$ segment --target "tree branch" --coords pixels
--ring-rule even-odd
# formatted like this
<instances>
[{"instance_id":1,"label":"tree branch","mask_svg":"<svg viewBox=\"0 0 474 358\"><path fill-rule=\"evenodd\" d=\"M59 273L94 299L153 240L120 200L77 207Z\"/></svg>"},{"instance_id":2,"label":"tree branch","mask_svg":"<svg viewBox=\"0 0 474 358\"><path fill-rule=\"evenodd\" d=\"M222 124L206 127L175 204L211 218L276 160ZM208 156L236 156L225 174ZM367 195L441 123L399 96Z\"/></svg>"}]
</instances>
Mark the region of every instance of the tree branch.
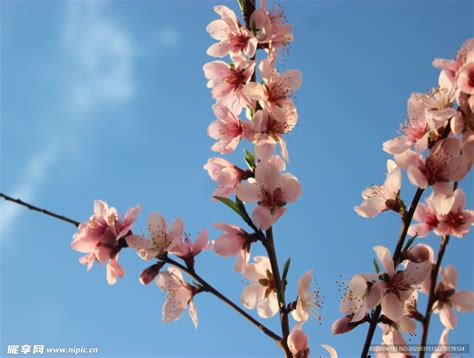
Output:
<instances>
[{"instance_id":1,"label":"tree branch","mask_svg":"<svg viewBox=\"0 0 474 358\"><path fill-rule=\"evenodd\" d=\"M421 347L425 347L427 343L429 327L433 304L435 303L436 299L436 295L435 293L437 280L441 265L442 260L444 256L446 248L449 242L450 236L443 236L442 238L437 260L433 269L431 273L431 280L430 289L427 306L424 318L422 321L422 332ZM420 358L424 358L425 354L423 348L420 352Z\"/></svg>"},{"instance_id":2,"label":"tree branch","mask_svg":"<svg viewBox=\"0 0 474 358\"><path fill-rule=\"evenodd\" d=\"M401 252L407 235L408 229L410 225L413 218L414 213L424 191L424 189L418 188L414 196L408 212L406 215L402 216L402 226L401 230L395 251L393 255L393 259L395 266L398 266ZM381 305L378 305L374 311L371 318L369 327L366 338L361 355L361 357L367 357L370 347L375 331L381 312Z\"/></svg>"},{"instance_id":3,"label":"tree branch","mask_svg":"<svg viewBox=\"0 0 474 358\"><path fill-rule=\"evenodd\" d=\"M7 201L9 201L25 207L29 209L30 210L36 211L41 213L55 218L60 220L75 225L73 226L79 227L80 223L80 222L76 221L65 216L54 213L48 210L37 207L23 201L19 199L15 199L9 196L2 193L0 193L0 197Z\"/></svg>"}]
</instances>

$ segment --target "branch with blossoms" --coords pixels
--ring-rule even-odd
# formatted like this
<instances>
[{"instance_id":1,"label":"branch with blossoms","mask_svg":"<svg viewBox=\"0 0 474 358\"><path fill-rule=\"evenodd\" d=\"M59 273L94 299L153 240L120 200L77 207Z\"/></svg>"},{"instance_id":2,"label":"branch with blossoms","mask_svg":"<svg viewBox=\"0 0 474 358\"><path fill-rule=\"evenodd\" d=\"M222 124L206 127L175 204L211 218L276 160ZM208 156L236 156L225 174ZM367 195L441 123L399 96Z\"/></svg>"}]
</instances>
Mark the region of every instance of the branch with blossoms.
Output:
<instances>
[{"instance_id":1,"label":"branch with blossoms","mask_svg":"<svg viewBox=\"0 0 474 358\"><path fill-rule=\"evenodd\" d=\"M184 232L184 222L179 217L169 224L164 216L157 212L150 213L147 220L148 236L135 235L132 230L141 209L139 205L130 208L122 218L116 209L101 200L94 201L94 212L87 222L82 223L2 194L4 199L69 223L78 227L71 245L74 250L86 254L79 260L89 271L96 263L106 265L107 281L112 285L125 275L125 270L119 263L119 254L126 248L135 250L139 257L149 263L138 279L145 286L154 281L168 296L162 308L163 322L177 321L187 308L194 326L198 328L198 316L194 298L201 293L209 293L222 301L271 339L282 349L285 357L308 358L310 350L303 326L310 318L321 319L318 310L321 306L319 290L311 290L313 271L308 271L301 276L297 286L298 296L291 301L286 294L290 259L281 267L276 250L273 226L287 212L287 204L296 202L303 190L296 176L285 172L289 157L285 136L292 131L299 119L293 98L302 81L300 70L290 70L280 73L277 68L278 60L293 40L292 30L280 6L269 11L264 0L258 9L255 0L238 0L244 22L227 6L215 6L214 11L220 16L205 28L216 42L208 48L208 55L222 59L229 58L228 63L221 60L209 62L202 67L216 103L212 108L216 118L208 127L208 135L217 141L210 150L223 155L233 152L241 143L246 142L244 161L246 170L220 157L211 157L203 167L217 184L212 200L220 202L234 211L248 228L222 222L212 225L223 233L214 240L209 241L207 229L202 230L195 240ZM240 295L241 307L204 279L197 271L197 258L205 250L211 250L223 257L237 256L233 271L241 273L249 282ZM244 310L255 310L262 320L278 316L281 333L276 333ZM261 245L267 255L250 257L253 245ZM336 351L328 345L322 345L332 357L337 357ZM193 283L186 281L184 274L193 279ZM290 315L296 323L290 328Z\"/></svg>"},{"instance_id":2,"label":"branch with blossoms","mask_svg":"<svg viewBox=\"0 0 474 358\"><path fill-rule=\"evenodd\" d=\"M455 60L434 60L433 65L441 70L438 86L428 93L413 93L408 100L408 121L401 125L401 135L384 143L382 149L394 157L387 162L387 176L383 185L371 187L362 192L363 203L354 210L363 217L370 218L386 211L394 212L401 217L402 227L393 255L386 247L375 245L374 249L378 262L374 260L376 274L358 274L353 276L341 301L340 311L345 315L333 323L332 330L335 335L345 333L365 323L369 325L361 356L367 358L377 326L382 329L382 344L377 350L377 356L390 357L390 352L402 353L405 357L409 351L403 334L416 335L417 321L421 323L420 357L424 357L432 313L439 314L440 320L445 328L439 341L440 349L448 343L448 332L456 327L457 319L452 308L463 313L474 310L474 292L465 290L457 291L457 271L454 265L441 266L451 236L461 238L467 235L474 222L474 211L466 209L466 196L460 185L471 169L474 159L474 39L468 39L459 50ZM410 183L417 188L408 211L401 195L402 170L406 171ZM432 232L440 238L441 243L437 256L429 245L417 242ZM428 295L424 314L418 311L418 292ZM432 191L421 205L422 196L428 189ZM438 357L443 353L437 352L432 355ZM437 279L441 272L441 281Z\"/></svg>"}]
</instances>

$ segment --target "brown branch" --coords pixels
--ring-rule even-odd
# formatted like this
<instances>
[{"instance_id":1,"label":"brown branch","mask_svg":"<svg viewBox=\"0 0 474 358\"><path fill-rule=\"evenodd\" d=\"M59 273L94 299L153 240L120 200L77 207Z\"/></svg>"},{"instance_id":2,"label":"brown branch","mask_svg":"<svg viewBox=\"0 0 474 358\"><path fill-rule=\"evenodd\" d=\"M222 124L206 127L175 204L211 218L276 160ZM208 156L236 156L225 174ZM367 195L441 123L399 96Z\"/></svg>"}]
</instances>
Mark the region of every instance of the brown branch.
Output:
<instances>
[{"instance_id":1,"label":"brown branch","mask_svg":"<svg viewBox=\"0 0 474 358\"><path fill-rule=\"evenodd\" d=\"M424 318L422 321L422 332L421 347L425 347L427 343L429 327L433 304L435 303L436 299L436 295L435 293L437 280L441 265L442 260L444 256L446 248L449 242L450 236L443 236L442 238L437 260L433 269L431 273L431 280L430 289L427 306ZM423 348L420 352L420 358L424 358L425 354Z\"/></svg>"},{"instance_id":2,"label":"brown branch","mask_svg":"<svg viewBox=\"0 0 474 358\"><path fill-rule=\"evenodd\" d=\"M172 265L182 270L192 277L198 282L202 285L204 291L209 292L221 300L245 318L259 329L265 334L274 340L283 350L282 343L282 338L255 319L243 310L237 305L216 289L196 273L195 270L185 266L167 256L163 257L159 257L162 261Z\"/></svg>"},{"instance_id":3,"label":"brown branch","mask_svg":"<svg viewBox=\"0 0 474 358\"><path fill-rule=\"evenodd\" d=\"M29 209L30 210L36 211L41 213L55 218L68 223L72 224L77 227L80 225L80 222L76 221L65 216L54 213L48 210L37 207L23 201L19 199L15 199L9 196L2 193L0 193L0 197L7 201L9 201L25 207Z\"/></svg>"},{"instance_id":4,"label":"brown branch","mask_svg":"<svg viewBox=\"0 0 474 358\"><path fill-rule=\"evenodd\" d=\"M393 255L393 259L395 266L398 266L401 252L407 235L408 229L410 225L413 218L414 213L424 191L425 190L418 187L411 204L410 208L407 214L402 216L402 226L401 230L395 251ZM361 357L367 357L370 347L375 331L381 312L381 305L378 305L374 311L371 318L369 327L366 338L361 355Z\"/></svg>"},{"instance_id":5,"label":"brown branch","mask_svg":"<svg viewBox=\"0 0 474 358\"><path fill-rule=\"evenodd\" d=\"M286 307L284 290L281 279L277 257L275 250L273 236L273 231L271 226L266 232L266 238L263 242L265 248L267 252L271 265L279 306L281 327L282 331L282 349L284 349L286 357L291 357L292 355L288 347L287 340L290 333L289 327L288 314Z\"/></svg>"}]
</instances>

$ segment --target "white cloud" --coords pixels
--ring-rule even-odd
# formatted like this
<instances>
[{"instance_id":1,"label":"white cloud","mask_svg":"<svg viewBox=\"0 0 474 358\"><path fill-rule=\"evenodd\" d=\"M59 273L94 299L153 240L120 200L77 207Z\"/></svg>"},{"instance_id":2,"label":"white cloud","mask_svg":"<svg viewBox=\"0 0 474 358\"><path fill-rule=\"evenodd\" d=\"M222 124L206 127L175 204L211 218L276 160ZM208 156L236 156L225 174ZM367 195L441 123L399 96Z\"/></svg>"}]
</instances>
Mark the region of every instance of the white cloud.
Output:
<instances>
[{"instance_id":1,"label":"white cloud","mask_svg":"<svg viewBox=\"0 0 474 358\"><path fill-rule=\"evenodd\" d=\"M94 116L104 105L124 103L134 96L136 88L134 73L135 45L126 30L118 26L109 13L105 2L83 2L69 1L66 6L66 13L64 26L59 43L60 48L66 60L66 65L55 68L55 78L65 78L67 91L51 99L51 104L58 108L68 108L60 116L69 122L62 129L55 127L51 134L53 138L43 138L47 146L31 155L17 185L10 190L11 195L26 200L34 200L37 192L47 178L47 173L59 160L64 159L64 153L69 143L75 140L81 126L90 125L106 116ZM25 209L10 203L2 203L2 216L0 224L0 237L5 237L6 230L10 228ZM54 126L56 121L46 120L41 123L43 127Z\"/></svg>"}]
</instances>

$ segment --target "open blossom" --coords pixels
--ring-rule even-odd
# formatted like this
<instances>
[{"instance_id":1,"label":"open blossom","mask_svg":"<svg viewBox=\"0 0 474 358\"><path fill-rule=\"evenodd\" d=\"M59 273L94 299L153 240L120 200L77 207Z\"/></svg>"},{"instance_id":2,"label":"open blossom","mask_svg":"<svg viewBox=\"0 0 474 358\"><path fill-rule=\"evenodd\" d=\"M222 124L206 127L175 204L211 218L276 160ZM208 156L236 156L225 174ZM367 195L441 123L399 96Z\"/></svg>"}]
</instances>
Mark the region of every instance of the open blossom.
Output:
<instances>
[{"instance_id":1,"label":"open blossom","mask_svg":"<svg viewBox=\"0 0 474 358\"><path fill-rule=\"evenodd\" d=\"M170 246L168 251L183 259L187 264L192 266L194 262L194 257L198 255L202 250L206 250L211 247L211 242L208 241L208 231L205 229L200 232L200 233L196 239L194 243L193 243L188 235L185 235L184 239L182 238L176 241Z\"/></svg>"},{"instance_id":2,"label":"open blossom","mask_svg":"<svg viewBox=\"0 0 474 358\"><path fill-rule=\"evenodd\" d=\"M260 317L265 318L273 317L279 310L278 300L270 262L269 257L259 256L255 256L254 259L255 263L248 264L243 272L245 278L252 282L242 291L240 298L242 305L248 309L252 309L257 308L257 311Z\"/></svg>"},{"instance_id":3,"label":"open blossom","mask_svg":"<svg viewBox=\"0 0 474 358\"><path fill-rule=\"evenodd\" d=\"M384 292L384 287L381 281L376 281L378 276L370 274L358 274L353 276L349 283L348 288L343 297L340 303L340 311L351 317L350 323L354 323L363 320L366 316L368 309L371 309L378 305ZM340 321L338 324L344 323L346 321ZM336 325L333 329L337 329ZM350 331L349 327L346 328Z\"/></svg>"},{"instance_id":4,"label":"open blossom","mask_svg":"<svg viewBox=\"0 0 474 358\"><path fill-rule=\"evenodd\" d=\"M320 319L320 315L316 311L316 309L321 308L321 304L319 295L319 291L311 291L310 285L312 280L313 274L313 270L307 272L301 276L298 282L298 296L296 305L295 309L291 311L292 317L297 321L304 322L309 319L310 315L317 319Z\"/></svg>"},{"instance_id":5,"label":"open blossom","mask_svg":"<svg viewBox=\"0 0 474 358\"><path fill-rule=\"evenodd\" d=\"M411 225L409 229L409 234L413 236L416 235L420 237L425 237L432 229L438 236L446 235L450 235L458 237L463 237L469 232L470 227L474 225L474 211L465 209L466 203L466 198L463 189L456 189L453 194L448 196L444 195L431 195L426 200L426 204L419 204L415 212L414 218L418 223Z\"/></svg>"},{"instance_id":6,"label":"open blossom","mask_svg":"<svg viewBox=\"0 0 474 358\"><path fill-rule=\"evenodd\" d=\"M121 248L118 241L129 233L141 209L139 205L128 210L123 220L119 217L116 209L108 206L106 202L97 199L94 203L94 215L86 222L81 224L77 233L74 236L71 246L74 250L87 254L81 258L79 262L86 265L88 271L93 265L95 261L101 264L107 263L107 280L110 285L116 283L116 277L124 277L124 269L118 264L117 255Z\"/></svg>"},{"instance_id":7,"label":"open blossom","mask_svg":"<svg viewBox=\"0 0 474 358\"><path fill-rule=\"evenodd\" d=\"M422 150L426 149L428 141L429 129L424 103L420 99L420 94L416 93L413 93L408 100L408 119L409 121L402 126L401 130L403 134L398 137L385 142L383 143L383 150L391 154L398 154L403 152L413 146L416 146L417 152L421 152Z\"/></svg>"},{"instance_id":8,"label":"open blossom","mask_svg":"<svg viewBox=\"0 0 474 358\"><path fill-rule=\"evenodd\" d=\"M249 233L237 226L220 222L213 224L213 226L225 232L217 238L214 243L213 248L216 254L226 257L237 256L233 269L237 272L241 272L245 269L250 257L250 249L251 243L255 241Z\"/></svg>"},{"instance_id":9,"label":"open blossom","mask_svg":"<svg viewBox=\"0 0 474 358\"><path fill-rule=\"evenodd\" d=\"M451 329L455 328L457 324L457 318L453 310L453 306L458 311L462 313L466 313L474 310L474 292L465 290L456 291L457 281L457 269L452 265L447 265L442 271L441 280L436 289L436 300L433 306L433 313L439 313L441 322L446 328Z\"/></svg>"},{"instance_id":10,"label":"open blossom","mask_svg":"<svg viewBox=\"0 0 474 358\"><path fill-rule=\"evenodd\" d=\"M408 348L405 340L403 336L394 326L380 322L379 326L382 331L382 343L376 351L376 358L412 358L413 356L402 352L408 352Z\"/></svg>"},{"instance_id":11,"label":"open blossom","mask_svg":"<svg viewBox=\"0 0 474 358\"><path fill-rule=\"evenodd\" d=\"M458 72L467 61L468 63L468 58L473 55L474 47L474 38L469 38L471 39L467 39L457 53L455 60L435 59L433 62L433 66L441 70L451 82L455 82L457 78Z\"/></svg>"},{"instance_id":12,"label":"open blossom","mask_svg":"<svg viewBox=\"0 0 474 358\"><path fill-rule=\"evenodd\" d=\"M296 177L289 173L281 174L277 167L269 163L261 161L257 166L255 170L255 178L250 178L247 183L242 183L236 186L236 191L237 195L243 202L257 202L258 206L253 210L253 218L256 225L260 228L265 230L271 227L283 214L287 210L283 207L288 203L295 202L301 193L301 187Z\"/></svg>"},{"instance_id":13,"label":"open blossom","mask_svg":"<svg viewBox=\"0 0 474 358\"><path fill-rule=\"evenodd\" d=\"M401 167L407 169L408 173L408 177L411 183L421 188L425 188L429 185L433 185L439 182L458 181L462 180L469 170L471 166L468 159L462 152L460 141L455 138L447 138L436 143L426 159L422 155L411 150L408 150L401 154L395 156L396 163Z\"/></svg>"},{"instance_id":14,"label":"open blossom","mask_svg":"<svg viewBox=\"0 0 474 358\"><path fill-rule=\"evenodd\" d=\"M254 56L256 51L258 41L248 29L240 24L240 23L234 12L226 6L215 6L214 11L222 18L220 19L212 21L206 28L207 32L215 39L219 41L219 43L214 44L209 47L207 54L214 57L223 57L230 53L232 55L238 55L243 54L250 58Z\"/></svg>"},{"instance_id":15,"label":"open blossom","mask_svg":"<svg viewBox=\"0 0 474 358\"><path fill-rule=\"evenodd\" d=\"M213 106L213 109L217 119L210 124L208 131L209 136L219 141L213 145L211 149L222 154L228 154L235 150L241 139L244 135L244 125L240 119L227 107L218 104Z\"/></svg>"},{"instance_id":16,"label":"open blossom","mask_svg":"<svg viewBox=\"0 0 474 358\"><path fill-rule=\"evenodd\" d=\"M205 77L209 80L207 84L208 88L212 88L212 97L217 100L217 104L225 106L231 109L236 115L240 114L242 109L252 105L252 100L243 91L244 87L250 80L255 68L255 61L242 61L230 65L221 61L216 61L205 64L203 68Z\"/></svg>"},{"instance_id":17,"label":"open blossom","mask_svg":"<svg viewBox=\"0 0 474 358\"><path fill-rule=\"evenodd\" d=\"M168 323L178 320L181 316L185 309L189 306L189 314L196 329L198 325L198 320L196 308L194 304L193 299L197 289L186 282L183 277L181 271L173 267L168 267L168 272L159 273L157 278L156 283L162 290L168 294L168 298L164 303L162 308L163 322Z\"/></svg>"},{"instance_id":18,"label":"open blossom","mask_svg":"<svg viewBox=\"0 0 474 358\"><path fill-rule=\"evenodd\" d=\"M298 118L296 111L291 111L286 115L282 117L277 116L265 110L259 110L254 115L251 122L251 127L253 139L255 143L255 151L257 158L267 161L274 155L275 149L275 145L279 143L281 150L282 158L288 161L288 154L285 141L283 135L290 132L295 126Z\"/></svg>"},{"instance_id":19,"label":"open blossom","mask_svg":"<svg viewBox=\"0 0 474 358\"><path fill-rule=\"evenodd\" d=\"M391 160L387 160L387 166L388 174L383 186L373 186L366 189L362 192L362 197L364 200L360 206L356 206L354 209L360 216L368 218L378 215L381 211L392 210L399 212L401 205L399 196L401 185L401 169Z\"/></svg>"},{"instance_id":20,"label":"open blossom","mask_svg":"<svg viewBox=\"0 0 474 358\"><path fill-rule=\"evenodd\" d=\"M283 47L290 43L293 39L292 30L292 25L286 24L286 18L281 8L282 7L276 7L269 12L266 8L266 4L262 1L262 7L255 10L251 17L250 22L255 25L258 42L263 44L270 43L272 47L278 48L279 47Z\"/></svg>"},{"instance_id":21,"label":"open blossom","mask_svg":"<svg viewBox=\"0 0 474 358\"><path fill-rule=\"evenodd\" d=\"M306 335L302 329L302 323L296 325L288 336L287 341L288 347L294 358L305 358L309 357L310 349L308 345L308 339Z\"/></svg>"},{"instance_id":22,"label":"open blossom","mask_svg":"<svg viewBox=\"0 0 474 358\"><path fill-rule=\"evenodd\" d=\"M405 301L409 299L413 294L413 290L417 289L426 277L430 274L432 266L429 260L423 262L417 263L409 261L404 270L398 272L395 266L390 251L386 248L382 246L375 246L374 249L380 262L385 270L384 278L382 282L384 290L384 293L381 302L382 309L385 315L392 321L397 322L404 316L404 307Z\"/></svg>"},{"instance_id":23,"label":"open blossom","mask_svg":"<svg viewBox=\"0 0 474 358\"><path fill-rule=\"evenodd\" d=\"M212 180L216 181L218 186L213 193L213 196L220 196L227 197L235 192L235 187L239 184L241 180L245 179L247 176L245 171L237 167L228 161L222 158L214 157L209 159L207 163L204 165L204 169L208 171L208 173Z\"/></svg>"},{"instance_id":24,"label":"open blossom","mask_svg":"<svg viewBox=\"0 0 474 358\"><path fill-rule=\"evenodd\" d=\"M145 260L149 260L155 258L155 257L168 251L170 247L177 243L183 234L184 224L178 217L169 228L166 220L159 212L153 212L148 217L147 224L151 239L136 235L131 235L126 238L127 244L131 247L137 250L140 257Z\"/></svg>"},{"instance_id":25,"label":"open blossom","mask_svg":"<svg viewBox=\"0 0 474 358\"><path fill-rule=\"evenodd\" d=\"M286 115L290 112L296 112L292 98L296 90L300 87L302 79L300 70L288 70L281 74L275 69L273 60L268 59L260 61L259 68L264 84L253 82L248 83L244 88L243 93L252 99L258 101L261 107L271 112L278 117L282 117Z\"/></svg>"}]
</instances>

